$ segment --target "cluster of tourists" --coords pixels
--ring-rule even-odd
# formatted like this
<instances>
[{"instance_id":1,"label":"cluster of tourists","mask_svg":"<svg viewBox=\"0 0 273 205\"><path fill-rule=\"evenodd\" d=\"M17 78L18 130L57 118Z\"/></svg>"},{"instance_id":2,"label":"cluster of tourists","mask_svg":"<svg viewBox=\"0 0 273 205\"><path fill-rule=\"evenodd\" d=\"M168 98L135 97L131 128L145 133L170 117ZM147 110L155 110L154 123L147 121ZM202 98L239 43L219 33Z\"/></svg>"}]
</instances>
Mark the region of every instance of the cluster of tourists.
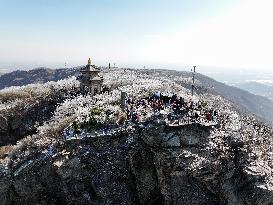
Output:
<instances>
[{"instance_id":1,"label":"cluster of tourists","mask_svg":"<svg viewBox=\"0 0 273 205\"><path fill-rule=\"evenodd\" d=\"M119 117L118 124L122 124L126 121L130 121L134 123L140 123L144 121L148 116L155 114L163 113L167 116L166 121L170 123L184 124L198 122L217 122L218 110L208 109L206 102L200 100L196 102L192 100L186 100L182 97L178 97L177 94L172 94L168 93L166 94L157 92L152 95L148 97L137 99L131 98L127 98L123 109L124 111Z\"/></svg>"}]
</instances>

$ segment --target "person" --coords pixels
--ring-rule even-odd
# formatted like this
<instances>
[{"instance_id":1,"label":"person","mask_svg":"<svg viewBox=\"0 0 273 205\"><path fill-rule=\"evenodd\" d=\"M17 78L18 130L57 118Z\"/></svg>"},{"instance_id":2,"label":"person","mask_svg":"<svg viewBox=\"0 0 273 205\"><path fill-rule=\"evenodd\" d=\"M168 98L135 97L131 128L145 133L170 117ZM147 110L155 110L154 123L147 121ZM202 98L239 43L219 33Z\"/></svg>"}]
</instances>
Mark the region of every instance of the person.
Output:
<instances>
[{"instance_id":1,"label":"person","mask_svg":"<svg viewBox=\"0 0 273 205\"><path fill-rule=\"evenodd\" d=\"M191 99L190 103L190 107L189 105L190 109L193 109L194 103Z\"/></svg>"},{"instance_id":2,"label":"person","mask_svg":"<svg viewBox=\"0 0 273 205\"><path fill-rule=\"evenodd\" d=\"M136 118L137 122L140 123L142 119L141 114L142 113L137 113Z\"/></svg>"},{"instance_id":3,"label":"person","mask_svg":"<svg viewBox=\"0 0 273 205\"><path fill-rule=\"evenodd\" d=\"M184 106L184 98L180 97L180 100L179 100L182 106Z\"/></svg>"},{"instance_id":4,"label":"person","mask_svg":"<svg viewBox=\"0 0 273 205\"><path fill-rule=\"evenodd\" d=\"M218 114L217 110L214 110L213 114L214 118L214 121L217 121Z\"/></svg>"},{"instance_id":5,"label":"person","mask_svg":"<svg viewBox=\"0 0 273 205\"><path fill-rule=\"evenodd\" d=\"M126 107L125 112L128 120L129 119L131 118L130 113L130 108L129 107L130 105Z\"/></svg>"},{"instance_id":6,"label":"person","mask_svg":"<svg viewBox=\"0 0 273 205\"><path fill-rule=\"evenodd\" d=\"M177 95L175 93L173 96L172 94L171 100L171 104L175 101L177 100Z\"/></svg>"},{"instance_id":7,"label":"person","mask_svg":"<svg viewBox=\"0 0 273 205\"><path fill-rule=\"evenodd\" d=\"M173 110L176 116L178 114L178 110L177 101L174 101L172 105L173 109Z\"/></svg>"},{"instance_id":8,"label":"person","mask_svg":"<svg viewBox=\"0 0 273 205\"><path fill-rule=\"evenodd\" d=\"M214 116L216 116L217 118L218 114L217 110L214 110Z\"/></svg>"},{"instance_id":9,"label":"person","mask_svg":"<svg viewBox=\"0 0 273 205\"><path fill-rule=\"evenodd\" d=\"M213 109L210 109L209 111L211 120L209 121L213 121L214 120L214 116L213 113L214 113Z\"/></svg>"},{"instance_id":10,"label":"person","mask_svg":"<svg viewBox=\"0 0 273 205\"><path fill-rule=\"evenodd\" d=\"M74 132L75 134L79 134L80 132L80 126L75 120L73 123Z\"/></svg>"},{"instance_id":11,"label":"person","mask_svg":"<svg viewBox=\"0 0 273 205\"><path fill-rule=\"evenodd\" d=\"M182 107L181 96L179 100L177 100L177 114L181 114L181 109Z\"/></svg>"},{"instance_id":12,"label":"person","mask_svg":"<svg viewBox=\"0 0 273 205\"><path fill-rule=\"evenodd\" d=\"M137 117L137 112L133 112L132 118L132 122L135 123L137 123L138 118Z\"/></svg>"},{"instance_id":13,"label":"person","mask_svg":"<svg viewBox=\"0 0 273 205\"><path fill-rule=\"evenodd\" d=\"M154 96L156 99L160 99L161 95L160 91L156 91L154 94Z\"/></svg>"},{"instance_id":14,"label":"person","mask_svg":"<svg viewBox=\"0 0 273 205\"><path fill-rule=\"evenodd\" d=\"M120 125L124 124L127 119L126 114L127 113L121 112L118 114L118 118L116 123L118 124L116 125Z\"/></svg>"},{"instance_id":15,"label":"person","mask_svg":"<svg viewBox=\"0 0 273 205\"><path fill-rule=\"evenodd\" d=\"M198 121L199 117L199 113L198 115L197 111L195 111L194 116L195 116L195 120Z\"/></svg>"},{"instance_id":16,"label":"person","mask_svg":"<svg viewBox=\"0 0 273 205\"><path fill-rule=\"evenodd\" d=\"M211 114L208 110L206 113L206 119L207 121L211 121Z\"/></svg>"},{"instance_id":17,"label":"person","mask_svg":"<svg viewBox=\"0 0 273 205\"><path fill-rule=\"evenodd\" d=\"M202 103L199 99L198 104L198 109L201 110L202 108Z\"/></svg>"}]
</instances>

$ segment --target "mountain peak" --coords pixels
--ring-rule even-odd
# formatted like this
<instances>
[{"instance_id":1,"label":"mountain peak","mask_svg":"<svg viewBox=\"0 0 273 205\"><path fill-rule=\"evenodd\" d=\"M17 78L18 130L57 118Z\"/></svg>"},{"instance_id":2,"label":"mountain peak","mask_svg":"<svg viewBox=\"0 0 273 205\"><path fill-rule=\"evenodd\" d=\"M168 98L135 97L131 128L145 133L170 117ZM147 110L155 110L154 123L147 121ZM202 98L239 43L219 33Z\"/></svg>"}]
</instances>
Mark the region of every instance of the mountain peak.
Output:
<instances>
[{"instance_id":1,"label":"mountain peak","mask_svg":"<svg viewBox=\"0 0 273 205\"><path fill-rule=\"evenodd\" d=\"M89 94L82 95L80 91L80 83L75 76L56 81L6 88L0 91L0 133L1 137L0 162L0 183L4 185L0 191L0 199L8 203L24 201L28 204L71 204L75 203L84 204L210 204L254 204L258 201L272 201L273 195L272 164L271 166L272 127L259 120L242 106L223 97L231 92L231 98L236 99L236 93L252 96L251 94L215 81L197 73L194 94L191 94L191 73L162 70L112 69L102 69L105 90L100 94L93 96ZM121 92L126 93L126 107L121 107ZM59 77L63 73L67 74L67 70L55 70ZM74 69L70 73L79 71ZM244 102L248 102L241 96Z\"/></svg>"}]
</instances>

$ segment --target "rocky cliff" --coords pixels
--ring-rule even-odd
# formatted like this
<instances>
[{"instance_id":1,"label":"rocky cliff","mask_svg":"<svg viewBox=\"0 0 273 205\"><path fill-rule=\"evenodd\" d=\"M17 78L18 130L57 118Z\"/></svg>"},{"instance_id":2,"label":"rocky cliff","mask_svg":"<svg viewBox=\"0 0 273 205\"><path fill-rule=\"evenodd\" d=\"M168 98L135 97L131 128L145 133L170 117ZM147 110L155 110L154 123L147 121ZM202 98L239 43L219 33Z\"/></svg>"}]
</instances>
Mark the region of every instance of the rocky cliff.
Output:
<instances>
[{"instance_id":1,"label":"rocky cliff","mask_svg":"<svg viewBox=\"0 0 273 205\"><path fill-rule=\"evenodd\" d=\"M190 204L227 204L231 205L246 204L259 204L267 205L272 204L273 198L271 175L272 171L265 156L258 156L259 152L252 147L254 142L259 143L259 146L264 146L272 140L264 138L262 142L252 137L243 139L238 132L223 133L216 127L207 127L197 124L188 125L180 127L169 127L157 118L148 122L144 127L130 126L114 134L107 134L97 137L88 137L87 135L80 139L74 138L51 145L42 150L37 150L29 154L31 147L26 148L19 153L24 153L24 159L18 160L14 159L6 168L2 167L0 183L1 204Z\"/></svg>"}]
</instances>

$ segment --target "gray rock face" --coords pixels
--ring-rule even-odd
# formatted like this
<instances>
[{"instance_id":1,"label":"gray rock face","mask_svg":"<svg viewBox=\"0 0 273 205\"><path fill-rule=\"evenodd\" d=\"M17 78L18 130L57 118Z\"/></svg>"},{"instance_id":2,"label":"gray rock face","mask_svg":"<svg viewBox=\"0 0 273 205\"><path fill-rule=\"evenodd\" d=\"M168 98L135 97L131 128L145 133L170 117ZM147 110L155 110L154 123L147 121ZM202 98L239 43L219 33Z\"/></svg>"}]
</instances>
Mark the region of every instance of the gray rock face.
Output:
<instances>
[{"instance_id":1,"label":"gray rock face","mask_svg":"<svg viewBox=\"0 0 273 205\"><path fill-rule=\"evenodd\" d=\"M6 132L8 129L8 121L6 117L2 116L0 116L0 131L2 132Z\"/></svg>"},{"instance_id":2,"label":"gray rock face","mask_svg":"<svg viewBox=\"0 0 273 205\"><path fill-rule=\"evenodd\" d=\"M180 147L180 137L173 133L168 133L170 134L164 135L166 136L165 139L166 141L163 142L163 146L164 145L167 147Z\"/></svg>"},{"instance_id":3,"label":"gray rock face","mask_svg":"<svg viewBox=\"0 0 273 205\"><path fill-rule=\"evenodd\" d=\"M186 126L173 128L163 125L158 126L151 123L144 128L138 128L134 131L129 132L125 131L114 136L89 137L59 142L43 151L37 150L23 160L11 163L5 168L1 169L0 184L0 204L122 204L127 205L139 204L194 205L212 205L225 204L230 205L247 204L268 205L272 204L273 192L270 186L264 184L267 174L256 168L249 168L249 164L255 161L247 162L245 146L246 148L248 142L238 142L235 135L222 135L216 129L195 124Z\"/></svg>"}]
</instances>

